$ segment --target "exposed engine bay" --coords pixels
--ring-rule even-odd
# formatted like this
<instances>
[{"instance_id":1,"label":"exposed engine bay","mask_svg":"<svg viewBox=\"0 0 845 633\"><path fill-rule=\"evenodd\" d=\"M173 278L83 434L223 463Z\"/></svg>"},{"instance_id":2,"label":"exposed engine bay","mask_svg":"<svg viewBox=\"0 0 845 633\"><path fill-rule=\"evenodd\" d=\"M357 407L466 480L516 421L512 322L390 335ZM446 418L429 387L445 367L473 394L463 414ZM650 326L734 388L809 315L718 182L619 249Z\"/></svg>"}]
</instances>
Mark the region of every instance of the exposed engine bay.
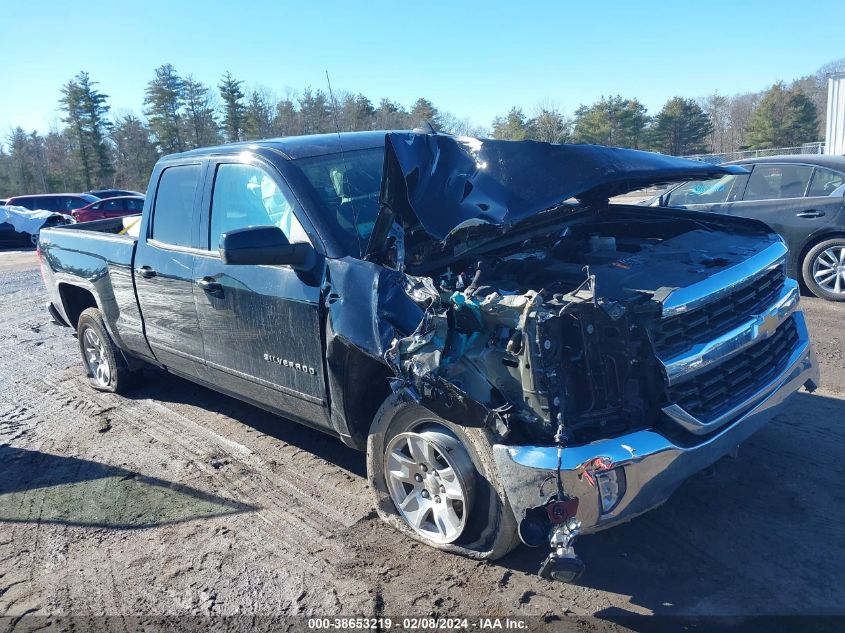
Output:
<instances>
[{"instance_id":1,"label":"exposed engine bay","mask_svg":"<svg viewBox=\"0 0 845 633\"><path fill-rule=\"evenodd\" d=\"M663 315L661 301L676 288L688 286L750 257L761 248L760 230L726 232L696 215L683 220L629 208L606 207L600 210L582 207L570 220L551 229L530 232L514 243L498 245L475 256L457 257L449 266L425 276L409 276L408 294L426 310L423 320L413 334L396 340L387 357L415 387L430 408L445 417L486 424L511 441L551 443L559 429L565 429L565 443L582 443L643 427L660 419L660 408L666 405L665 383L649 337L649 324Z\"/></svg>"}]
</instances>

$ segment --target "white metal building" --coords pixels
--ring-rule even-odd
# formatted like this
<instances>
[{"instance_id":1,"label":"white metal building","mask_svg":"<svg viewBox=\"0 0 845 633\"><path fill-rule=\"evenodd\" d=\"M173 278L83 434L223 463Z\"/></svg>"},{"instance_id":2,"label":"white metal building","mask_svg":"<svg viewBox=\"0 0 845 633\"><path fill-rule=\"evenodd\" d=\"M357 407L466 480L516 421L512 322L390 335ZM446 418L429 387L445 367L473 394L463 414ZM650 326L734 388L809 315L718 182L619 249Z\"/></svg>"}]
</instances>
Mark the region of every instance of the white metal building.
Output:
<instances>
[{"instance_id":1,"label":"white metal building","mask_svg":"<svg viewBox=\"0 0 845 633\"><path fill-rule=\"evenodd\" d=\"M826 130L826 154L845 155L845 71L829 75L828 84L828 96Z\"/></svg>"}]
</instances>

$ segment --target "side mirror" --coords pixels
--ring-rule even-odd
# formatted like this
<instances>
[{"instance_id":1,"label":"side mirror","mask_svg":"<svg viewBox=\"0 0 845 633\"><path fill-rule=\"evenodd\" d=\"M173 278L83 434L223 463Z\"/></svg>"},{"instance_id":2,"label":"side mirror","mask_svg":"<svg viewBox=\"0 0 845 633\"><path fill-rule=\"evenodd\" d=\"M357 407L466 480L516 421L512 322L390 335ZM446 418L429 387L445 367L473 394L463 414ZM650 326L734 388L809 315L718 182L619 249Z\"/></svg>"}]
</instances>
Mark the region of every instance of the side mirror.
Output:
<instances>
[{"instance_id":1,"label":"side mirror","mask_svg":"<svg viewBox=\"0 0 845 633\"><path fill-rule=\"evenodd\" d=\"M219 250L223 263L241 265L288 265L297 270L306 271L311 270L316 262L316 253L311 245L304 243L290 243L284 233L276 226L256 226L229 231L221 236Z\"/></svg>"},{"instance_id":2,"label":"side mirror","mask_svg":"<svg viewBox=\"0 0 845 633\"><path fill-rule=\"evenodd\" d=\"M657 206L659 207L663 207L667 206L668 198L668 194L663 194L661 195L660 195L657 202Z\"/></svg>"}]
</instances>

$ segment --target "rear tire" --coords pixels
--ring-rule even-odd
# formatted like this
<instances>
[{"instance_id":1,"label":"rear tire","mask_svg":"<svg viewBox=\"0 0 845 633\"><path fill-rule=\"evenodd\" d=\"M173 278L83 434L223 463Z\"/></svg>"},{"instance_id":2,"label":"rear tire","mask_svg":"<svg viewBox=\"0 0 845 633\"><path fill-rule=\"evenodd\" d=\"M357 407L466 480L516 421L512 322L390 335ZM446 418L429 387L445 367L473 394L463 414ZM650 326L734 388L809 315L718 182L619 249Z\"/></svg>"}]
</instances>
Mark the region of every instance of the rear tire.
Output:
<instances>
[{"instance_id":1,"label":"rear tire","mask_svg":"<svg viewBox=\"0 0 845 633\"><path fill-rule=\"evenodd\" d=\"M845 238L832 238L819 243L809 250L804 259L802 266L802 276L808 290L818 297L833 301L845 301Z\"/></svg>"},{"instance_id":2,"label":"rear tire","mask_svg":"<svg viewBox=\"0 0 845 633\"><path fill-rule=\"evenodd\" d=\"M90 385L100 391L116 393L123 393L131 386L134 376L128 367L121 352L115 346L106 329L101 312L96 308L88 308L82 312L79 318L77 328L77 336L83 363Z\"/></svg>"},{"instance_id":3,"label":"rear tire","mask_svg":"<svg viewBox=\"0 0 845 633\"><path fill-rule=\"evenodd\" d=\"M495 560L509 553L518 543L515 519L496 469L491 447L491 438L485 429L463 427L444 420L419 404L400 395L392 394L376 414L367 442L367 472L379 516L389 524L411 537L432 547L477 559ZM407 499L403 511L396 505L400 499ZM420 450L428 451L429 459L419 458ZM409 467L402 472L397 482L397 468ZM449 512L443 511L447 503L453 504ZM410 524L415 518L418 528ZM411 445L423 447L415 450Z\"/></svg>"}]
</instances>

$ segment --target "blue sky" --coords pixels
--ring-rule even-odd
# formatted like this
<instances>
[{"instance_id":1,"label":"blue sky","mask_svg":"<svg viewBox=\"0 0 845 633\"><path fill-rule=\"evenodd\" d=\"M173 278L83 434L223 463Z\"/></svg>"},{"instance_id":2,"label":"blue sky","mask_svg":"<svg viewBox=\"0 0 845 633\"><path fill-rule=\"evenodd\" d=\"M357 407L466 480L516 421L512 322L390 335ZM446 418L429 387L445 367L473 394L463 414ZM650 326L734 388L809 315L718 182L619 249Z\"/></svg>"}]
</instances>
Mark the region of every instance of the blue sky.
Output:
<instances>
[{"instance_id":1,"label":"blue sky","mask_svg":"<svg viewBox=\"0 0 845 633\"><path fill-rule=\"evenodd\" d=\"M789 80L813 72L822 64L845 56L843 39L832 34L845 23L845 2L821 0L809 2L783 1L633 2L400 2L214 0L80 1L5 0L2 12L3 45L0 55L0 139L15 125L46 131L59 117L57 106L61 85L80 70L87 70L109 97L113 112L141 111L144 87L156 66L169 62L180 72L215 86L226 69L250 87L265 87L279 95L308 86L325 89L325 69L329 70L335 91L361 91L374 101L385 95L406 105L424 95L441 108L484 125L516 104L529 113L541 102L552 103L570 114L580 105L610 94L639 98L653 113L672 95L698 97L716 90L724 94L763 89L778 79Z\"/></svg>"}]
</instances>

